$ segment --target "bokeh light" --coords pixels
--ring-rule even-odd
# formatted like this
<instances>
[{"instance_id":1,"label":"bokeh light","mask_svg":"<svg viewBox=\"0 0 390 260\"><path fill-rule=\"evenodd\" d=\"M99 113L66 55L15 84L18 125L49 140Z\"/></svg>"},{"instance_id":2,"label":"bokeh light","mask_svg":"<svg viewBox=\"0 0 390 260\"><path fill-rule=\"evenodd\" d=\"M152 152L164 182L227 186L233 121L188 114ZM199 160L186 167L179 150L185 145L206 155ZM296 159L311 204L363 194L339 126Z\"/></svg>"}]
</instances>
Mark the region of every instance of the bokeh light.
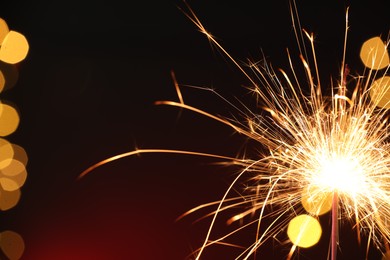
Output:
<instances>
[{"instance_id":1,"label":"bokeh light","mask_svg":"<svg viewBox=\"0 0 390 260\"><path fill-rule=\"evenodd\" d=\"M23 147L19 145L11 143L12 147L14 155L13 154L13 159L17 160L23 164L26 167L28 163L28 157L27 153Z\"/></svg>"},{"instance_id":2,"label":"bokeh light","mask_svg":"<svg viewBox=\"0 0 390 260\"><path fill-rule=\"evenodd\" d=\"M19 75L18 68L17 70L17 65L13 64L6 63L0 60L0 74L1 72L0 79L0 92L10 89L15 85L18 79Z\"/></svg>"},{"instance_id":3,"label":"bokeh light","mask_svg":"<svg viewBox=\"0 0 390 260\"><path fill-rule=\"evenodd\" d=\"M9 32L9 29L7 24L5 20L0 18L0 43L3 42L3 41Z\"/></svg>"},{"instance_id":4,"label":"bokeh light","mask_svg":"<svg viewBox=\"0 0 390 260\"><path fill-rule=\"evenodd\" d=\"M0 69L0 92L3 91L4 87L5 87L5 83L6 83L5 77L2 71Z\"/></svg>"},{"instance_id":5,"label":"bokeh light","mask_svg":"<svg viewBox=\"0 0 390 260\"><path fill-rule=\"evenodd\" d=\"M5 178L3 177L1 178L0 179L0 184L5 191L14 191L18 189L19 189L19 185L13 180L9 178Z\"/></svg>"},{"instance_id":6,"label":"bokeh light","mask_svg":"<svg viewBox=\"0 0 390 260\"><path fill-rule=\"evenodd\" d=\"M13 64L18 63L23 60L24 60L27 55L29 48L28 42L27 41L23 34L11 30L6 36L3 41L1 45L0 52L0 60L1 60L7 63Z\"/></svg>"},{"instance_id":7,"label":"bokeh light","mask_svg":"<svg viewBox=\"0 0 390 260\"><path fill-rule=\"evenodd\" d=\"M5 211L10 209L16 206L19 201L21 196L21 192L20 189L17 189L13 191L6 191L2 189L1 184L0 186L0 210Z\"/></svg>"},{"instance_id":8,"label":"bokeh light","mask_svg":"<svg viewBox=\"0 0 390 260\"><path fill-rule=\"evenodd\" d=\"M17 233L16 232L7 230L0 233L0 246L4 254L8 259L12 260L16 260L20 259L25 249L25 246L23 238Z\"/></svg>"},{"instance_id":9,"label":"bokeh light","mask_svg":"<svg viewBox=\"0 0 390 260\"><path fill-rule=\"evenodd\" d=\"M22 162L19 161L14 159L9 159L10 162L8 166L0 170L0 185L6 184L11 188L7 188L3 186L4 190L11 191L12 191L11 187L15 187L13 186L16 185L16 189L22 187L24 184L27 177L27 172L25 166Z\"/></svg>"},{"instance_id":10,"label":"bokeh light","mask_svg":"<svg viewBox=\"0 0 390 260\"><path fill-rule=\"evenodd\" d=\"M5 104L0 104L0 136L7 136L13 133L17 129L20 120L19 115L15 108L9 105Z\"/></svg>"},{"instance_id":11,"label":"bokeh light","mask_svg":"<svg viewBox=\"0 0 390 260\"><path fill-rule=\"evenodd\" d=\"M377 106L382 108L389 109L390 107L390 76L384 76L374 81L371 87L370 92L370 96L372 101Z\"/></svg>"},{"instance_id":12,"label":"bokeh light","mask_svg":"<svg viewBox=\"0 0 390 260\"><path fill-rule=\"evenodd\" d=\"M320 239L322 233L322 229L318 220L313 217L309 215L299 215L292 219L289 223L287 231L287 234L292 243L298 247L307 248L311 247L318 243Z\"/></svg>"},{"instance_id":13,"label":"bokeh light","mask_svg":"<svg viewBox=\"0 0 390 260\"><path fill-rule=\"evenodd\" d=\"M14 156L14 148L12 144L5 139L1 138L0 139L0 170L8 166L10 162L9 160L13 158Z\"/></svg>"},{"instance_id":14,"label":"bokeh light","mask_svg":"<svg viewBox=\"0 0 390 260\"><path fill-rule=\"evenodd\" d=\"M389 55L386 48L386 44L384 43L380 37L373 37L363 43L360 53L360 57L365 66L371 69L377 70L382 69L388 66L390 62L389 59Z\"/></svg>"},{"instance_id":15,"label":"bokeh light","mask_svg":"<svg viewBox=\"0 0 390 260\"><path fill-rule=\"evenodd\" d=\"M304 192L303 192L301 201L304 208L307 212L313 215L318 215L316 216L322 215L330 211L332 207L333 193L331 192L324 192L322 191L318 188L314 186L308 186Z\"/></svg>"},{"instance_id":16,"label":"bokeh light","mask_svg":"<svg viewBox=\"0 0 390 260\"><path fill-rule=\"evenodd\" d=\"M10 209L17 205L21 196L20 188L24 185L27 177L26 167L28 159L27 154L22 146L13 144L0 137L0 210L5 211ZM1 92L14 86L18 78L18 72L15 64L23 60L27 55L29 49L29 45L25 37L21 34L14 31L10 31L6 22L0 18L0 92ZM3 256L11 260L17 260L21 258L25 248L24 241L20 235L12 231L3 231L0 235L0 246ZM19 114L13 106L4 103L0 103L0 136L3 137L13 134L18 127L20 121Z\"/></svg>"}]
</instances>

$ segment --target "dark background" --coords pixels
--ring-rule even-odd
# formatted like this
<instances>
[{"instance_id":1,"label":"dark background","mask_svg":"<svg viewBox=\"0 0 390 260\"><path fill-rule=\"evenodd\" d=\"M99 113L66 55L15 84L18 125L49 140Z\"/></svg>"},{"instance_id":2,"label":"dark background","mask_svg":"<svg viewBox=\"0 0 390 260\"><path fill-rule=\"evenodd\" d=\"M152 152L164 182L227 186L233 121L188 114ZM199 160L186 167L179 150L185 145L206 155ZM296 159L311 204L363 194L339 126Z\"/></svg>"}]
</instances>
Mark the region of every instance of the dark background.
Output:
<instances>
[{"instance_id":1,"label":"dark background","mask_svg":"<svg viewBox=\"0 0 390 260\"><path fill-rule=\"evenodd\" d=\"M17 66L20 74L16 87L1 94L3 99L15 103L20 111L21 123L17 131L7 139L24 147L29 155L28 178L22 189L22 199L14 209L0 213L1 230L11 229L21 234L25 240L26 250L23 259L43 260L62 259L183 259L199 246L205 236L210 219L193 224L196 219L211 211L207 209L176 222L176 218L186 211L198 205L220 199L237 169L210 164L219 160L180 155L164 154L147 154L119 160L97 169L79 182L76 177L89 166L108 157L138 148L160 148L189 150L233 156L240 152L247 141L228 127L203 116L171 107L153 105L156 100L177 100L170 71L174 71L180 84L213 87L225 97L238 103L235 97L246 102L251 109L257 109L243 86L249 86L248 80L224 57L217 51L177 7L185 8L184 2L172 0L160 1L78 0L56 1L39 0L35 1L9 1L0 5L0 15L8 24L10 28L25 35L30 43L30 51L26 59ZM256 60L262 58L261 50L276 69L288 67L285 48L296 49L287 0L269 1L244 0L227 3L223 1L187 1L205 25L237 60L244 61L249 57ZM323 86L330 85L330 78L338 79L341 62L346 7L350 5L350 35L348 43L347 61L353 73L362 73L363 67L358 57L360 47L363 41L373 36L382 35L386 40L389 30L389 1L317 1L297 0L303 27L315 33ZM186 103L214 114L229 115L236 112L210 92L182 88ZM341 232L341 252L338 259L364 259L365 249L356 242L355 233L346 222ZM290 247L275 242L262 247L258 259L283 259ZM300 259L327 259L329 236L325 233L320 244L309 250L302 250ZM238 251L218 246L206 252L204 259L233 259ZM371 249L369 259L379 259L380 255ZM324 216L324 224L328 221L329 216ZM248 240L243 231L243 241Z\"/></svg>"}]
</instances>

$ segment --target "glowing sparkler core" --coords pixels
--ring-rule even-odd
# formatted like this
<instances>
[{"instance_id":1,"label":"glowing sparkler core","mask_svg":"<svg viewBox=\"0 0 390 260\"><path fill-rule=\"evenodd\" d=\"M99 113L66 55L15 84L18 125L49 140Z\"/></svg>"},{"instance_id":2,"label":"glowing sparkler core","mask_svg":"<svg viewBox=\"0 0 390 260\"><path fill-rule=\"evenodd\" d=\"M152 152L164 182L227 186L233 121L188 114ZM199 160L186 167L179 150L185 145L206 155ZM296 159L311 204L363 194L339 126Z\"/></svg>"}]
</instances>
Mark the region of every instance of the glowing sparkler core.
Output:
<instances>
[{"instance_id":1,"label":"glowing sparkler core","mask_svg":"<svg viewBox=\"0 0 390 260\"><path fill-rule=\"evenodd\" d=\"M335 192L348 194L354 197L360 192L365 192L366 188L365 186L366 182L363 169L360 164L351 158L338 158L336 155L335 158L331 158L320 161L320 169L316 172L314 174L311 182L312 184L322 188L323 192Z\"/></svg>"}]
</instances>

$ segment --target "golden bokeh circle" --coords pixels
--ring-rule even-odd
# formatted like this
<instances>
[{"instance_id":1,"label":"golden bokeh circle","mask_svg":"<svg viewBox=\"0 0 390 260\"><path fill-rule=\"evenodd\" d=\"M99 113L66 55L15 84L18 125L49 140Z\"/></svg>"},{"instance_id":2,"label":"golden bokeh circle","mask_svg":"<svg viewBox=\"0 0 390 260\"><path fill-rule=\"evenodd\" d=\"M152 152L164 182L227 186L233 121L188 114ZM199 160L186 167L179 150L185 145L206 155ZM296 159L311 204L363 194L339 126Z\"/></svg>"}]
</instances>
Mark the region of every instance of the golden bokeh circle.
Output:
<instances>
[{"instance_id":1,"label":"golden bokeh circle","mask_svg":"<svg viewBox=\"0 0 390 260\"><path fill-rule=\"evenodd\" d=\"M20 199L21 195L21 193L20 189L19 189L12 191L4 191L0 185L0 210L5 211L10 209L16 206Z\"/></svg>"},{"instance_id":2,"label":"golden bokeh circle","mask_svg":"<svg viewBox=\"0 0 390 260\"><path fill-rule=\"evenodd\" d=\"M11 134L16 131L20 121L19 115L15 108L9 105L5 104L1 103L3 104L0 104L0 136L7 136Z\"/></svg>"},{"instance_id":3,"label":"golden bokeh circle","mask_svg":"<svg viewBox=\"0 0 390 260\"><path fill-rule=\"evenodd\" d=\"M21 34L15 31L11 30L5 37L2 43L0 50L0 60L10 64L14 64L18 63L23 60L24 60L27 55L29 49L29 45L24 35Z\"/></svg>"},{"instance_id":4,"label":"golden bokeh circle","mask_svg":"<svg viewBox=\"0 0 390 260\"><path fill-rule=\"evenodd\" d=\"M23 238L17 233L13 231L7 230L0 233L0 246L5 256L6 256L11 260L16 260L21 259L25 249L25 244Z\"/></svg>"},{"instance_id":5,"label":"golden bokeh circle","mask_svg":"<svg viewBox=\"0 0 390 260\"><path fill-rule=\"evenodd\" d=\"M304 215L299 215L295 217L289 222L287 230L287 234L292 243L298 247L307 248L311 247L318 243L322 234L322 229L318 220L313 217L309 215L303 214Z\"/></svg>"},{"instance_id":6,"label":"golden bokeh circle","mask_svg":"<svg viewBox=\"0 0 390 260\"><path fill-rule=\"evenodd\" d=\"M390 108L390 76L385 76L375 80L372 84L370 88L370 92L369 92L371 100L377 107L388 109Z\"/></svg>"},{"instance_id":7,"label":"golden bokeh circle","mask_svg":"<svg viewBox=\"0 0 390 260\"><path fill-rule=\"evenodd\" d=\"M302 195L301 202L305 210L309 213L317 216L322 215L330 211L332 207L333 196L333 192L325 192L314 186L310 186L305 189Z\"/></svg>"},{"instance_id":8,"label":"golden bokeh circle","mask_svg":"<svg viewBox=\"0 0 390 260\"><path fill-rule=\"evenodd\" d=\"M9 29L7 24L5 20L0 18L0 45L1 45L3 41L9 32Z\"/></svg>"},{"instance_id":9,"label":"golden bokeh circle","mask_svg":"<svg viewBox=\"0 0 390 260\"><path fill-rule=\"evenodd\" d=\"M377 70L382 69L390 65L389 55L387 51L387 47L380 37L373 37L363 43L360 53L360 57L365 66L371 69Z\"/></svg>"},{"instance_id":10,"label":"golden bokeh circle","mask_svg":"<svg viewBox=\"0 0 390 260\"><path fill-rule=\"evenodd\" d=\"M6 167L10 164L10 158L11 160L14 156L14 149L12 144L8 141L6 139L0 138L0 170Z\"/></svg>"}]
</instances>

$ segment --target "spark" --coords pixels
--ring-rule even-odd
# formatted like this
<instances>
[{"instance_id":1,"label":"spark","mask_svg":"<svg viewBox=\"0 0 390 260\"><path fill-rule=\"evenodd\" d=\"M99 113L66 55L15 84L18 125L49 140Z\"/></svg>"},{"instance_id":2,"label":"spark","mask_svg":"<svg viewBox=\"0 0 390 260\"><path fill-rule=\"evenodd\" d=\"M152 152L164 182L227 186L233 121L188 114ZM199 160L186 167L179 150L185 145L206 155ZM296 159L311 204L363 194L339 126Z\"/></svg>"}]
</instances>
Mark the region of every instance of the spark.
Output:
<instances>
[{"instance_id":1,"label":"spark","mask_svg":"<svg viewBox=\"0 0 390 260\"><path fill-rule=\"evenodd\" d=\"M322 198L331 198L330 208L332 214L331 259L336 259L338 240L338 227L344 220L353 222L359 239L364 234L368 239L367 248L372 243L384 253L390 242L390 147L387 119L389 106L379 107L377 101L369 95L373 87L372 83L380 80L376 69L369 69L363 76L352 77L345 60L348 30L348 8L346 12L344 47L339 81L328 87L332 94L328 96L323 96L314 43L314 36L301 28L295 1L291 1L291 14L300 53L299 61L296 65L288 51L288 60L290 65L289 72L280 69L276 71L265 62L256 62L248 61L248 69L237 62L206 29L189 6L186 15L208 39L214 45L239 69L252 85L251 91L255 94L265 113L261 114L245 110L244 124L237 120L216 116L185 103L173 73L172 74L179 101L157 101L156 105L169 105L189 110L222 123L239 133L257 142L260 147L268 152L259 153L255 159L247 158L235 158L207 153L164 149L142 149L120 154L102 161L85 170L79 177L82 177L102 165L127 156L144 153L176 153L212 157L225 160L227 164L241 165L242 169L231 183L220 200L201 205L183 214L179 219L192 214L202 208L215 207L206 217L211 217L211 222L203 243L193 254L199 260L207 249L215 244L238 247L243 251L235 259L247 259L251 256L255 256L261 246L270 239L276 238L292 219L306 210L308 215L315 218L324 213ZM242 211L224 220L230 225L238 221L244 223L236 229L218 237L213 237L216 224L225 213L239 207ZM256 230L253 242L250 246L241 246L229 241L234 235L252 226ZM303 66L307 81L299 80L295 67ZM304 200L315 201L319 198L321 203L312 203L314 209L303 208ZM299 241L292 245L287 258L291 258L299 246ZM242 182L245 187L237 198L233 192ZM385 87L376 92L376 96L385 97L389 87ZM309 43L312 59L308 58L305 42ZM384 67L384 75L389 71L389 63ZM304 233L298 233L297 240L301 239ZM383 55L374 59L384 60ZM270 219L270 222L263 223L265 219ZM309 89L309 94L305 93L304 89Z\"/></svg>"}]
</instances>

